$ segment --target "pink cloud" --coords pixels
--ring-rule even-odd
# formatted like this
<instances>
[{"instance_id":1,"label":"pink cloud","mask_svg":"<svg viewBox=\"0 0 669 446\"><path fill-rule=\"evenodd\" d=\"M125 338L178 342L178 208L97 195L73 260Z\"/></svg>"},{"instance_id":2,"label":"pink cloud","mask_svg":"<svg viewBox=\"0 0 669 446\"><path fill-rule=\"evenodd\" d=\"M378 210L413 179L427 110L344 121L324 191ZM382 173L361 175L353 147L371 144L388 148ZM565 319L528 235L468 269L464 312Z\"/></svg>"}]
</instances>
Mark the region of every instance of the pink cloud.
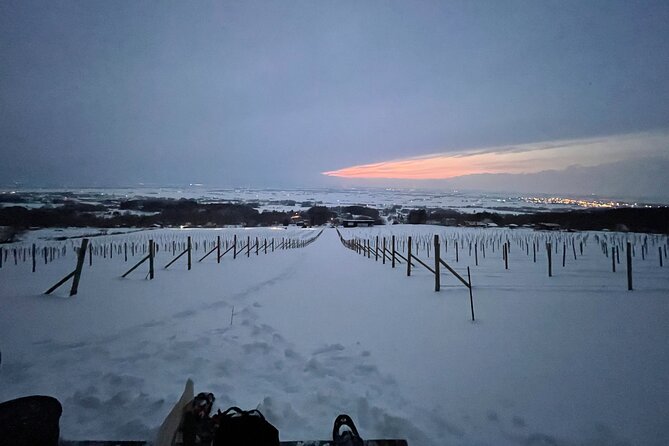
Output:
<instances>
[{"instance_id":1,"label":"pink cloud","mask_svg":"<svg viewBox=\"0 0 669 446\"><path fill-rule=\"evenodd\" d=\"M664 153L669 142L669 135L665 133L643 133L627 135L616 135L607 137L552 141L445 153L352 166L322 173L328 176L348 178L405 179L445 179L467 175L489 173L533 173L546 170L560 170L572 165L592 166L607 162L620 161L635 157L650 156Z\"/></svg>"}]
</instances>

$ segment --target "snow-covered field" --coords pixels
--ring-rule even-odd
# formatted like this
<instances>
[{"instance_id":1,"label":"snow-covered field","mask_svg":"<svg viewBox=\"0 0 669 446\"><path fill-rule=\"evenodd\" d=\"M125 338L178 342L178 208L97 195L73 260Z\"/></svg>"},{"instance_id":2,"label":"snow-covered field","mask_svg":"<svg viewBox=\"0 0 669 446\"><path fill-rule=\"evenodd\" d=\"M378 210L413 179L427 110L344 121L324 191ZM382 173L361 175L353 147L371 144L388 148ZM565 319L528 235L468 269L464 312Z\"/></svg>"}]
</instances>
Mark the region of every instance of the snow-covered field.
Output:
<instances>
[{"instance_id":1,"label":"snow-covered field","mask_svg":"<svg viewBox=\"0 0 669 446\"><path fill-rule=\"evenodd\" d=\"M400 245L411 235L420 258L432 263L426 252L433 233L442 236L442 257L461 273L471 266L476 322L470 322L469 291L444 271L441 292L434 292L434 276L419 265L408 278L404 263L395 268L345 249L334 229L327 228L315 242L304 248L225 256L218 265L213 255L198 263L218 235L228 244L235 233L241 245L250 240L311 239L318 230L286 229L157 230L90 238L95 254L92 267L86 260L77 297L67 298L68 284L49 297L41 293L74 268L77 239L53 240L53 236L74 236L83 230L41 231L27 234L23 242L4 246L7 255L0 270L0 400L36 393L55 395L64 405L61 432L66 439L148 439L179 395L188 376L195 380L197 391L215 392L218 406L258 407L280 431L282 440L328 438L334 416L345 411L353 417L364 437L404 437L413 445L669 444L669 345L669 265L659 266L659 250L666 248L667 237L605 233L547 233L402 225L342 230L343 237L367 239L395 235ZM628 239L634 243L634 291L627 291L624 251L614 274L602 246L623 245ZM119 276L138 260L149 237L158 243L156 279L146 280L146 264L123 280ZM184 256L167 270L162 269L189 234L197 245L191 272L186 269ZM548 278L544 242L559 248L553 255L553 277ZM500 247L510 241L509 270L505 269ZM29 256L34 241L39 257L34 274ZM123 247L135 243L138 251L125 262ZM479 248L477 267L468 243ZM536 264L529 244L539 245ZM45 265L42 247L52 248ZM566 265L562 266L563 242L567 248ZM644 241L648 249L641 258Z\"/></svg>"}]
</instances>

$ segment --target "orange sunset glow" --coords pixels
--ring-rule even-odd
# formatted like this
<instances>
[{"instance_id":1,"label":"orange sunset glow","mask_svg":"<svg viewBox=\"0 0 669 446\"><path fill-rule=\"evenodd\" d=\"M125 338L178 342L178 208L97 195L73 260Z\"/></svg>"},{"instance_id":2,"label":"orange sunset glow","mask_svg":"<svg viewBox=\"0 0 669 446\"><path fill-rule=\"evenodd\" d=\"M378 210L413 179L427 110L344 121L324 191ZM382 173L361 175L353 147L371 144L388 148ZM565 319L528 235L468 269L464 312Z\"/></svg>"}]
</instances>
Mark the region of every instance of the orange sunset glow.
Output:
<instances>
[{"instance_id":1,"label":"orange sunset glow","mask_svg":"<svg viewBox=\"0 0 669 446\"><path fill-rule=\"evenodd\" d=\"M430 180L445 179L474 174L513 174L534 173L547 170L561 170L573 165L586 166L593 166L603 163L625 160L632 155L651 155L664 148L669 140L667 134L640 134L610 136L608 137L543 142L478 149L463 150L455 152L428 155L353 166L321 173L326 176L346 178Z\"/></svg>"}]
</instances>

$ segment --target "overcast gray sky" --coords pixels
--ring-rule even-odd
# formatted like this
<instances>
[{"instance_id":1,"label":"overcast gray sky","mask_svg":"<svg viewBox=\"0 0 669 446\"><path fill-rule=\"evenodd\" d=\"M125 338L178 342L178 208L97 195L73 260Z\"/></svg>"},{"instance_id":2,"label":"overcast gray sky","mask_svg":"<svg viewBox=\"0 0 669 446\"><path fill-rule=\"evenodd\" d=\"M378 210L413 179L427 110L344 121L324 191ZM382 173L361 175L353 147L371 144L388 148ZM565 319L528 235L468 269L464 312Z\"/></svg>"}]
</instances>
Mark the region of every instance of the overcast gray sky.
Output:
<instances>
[{"instance_id":1,"label":"overcast gray sky","mask_svg":"<svg viewBox=\"0 0 669 446\"><path fill-rule=\"evenodd\" d=\"M320 174L358 165L467 150L596 138L628 140L636 135L666 138L649 155L669 157L669 2L663 1L353 1L179 2L109 1L0 1L0 184L134 185L138 183L268 187L333 185L342 180ZM650 156L635 143L630 146L628 159ZM570 165L580 165L576 150L569 151Z\"/></svg>"}]
</instances>

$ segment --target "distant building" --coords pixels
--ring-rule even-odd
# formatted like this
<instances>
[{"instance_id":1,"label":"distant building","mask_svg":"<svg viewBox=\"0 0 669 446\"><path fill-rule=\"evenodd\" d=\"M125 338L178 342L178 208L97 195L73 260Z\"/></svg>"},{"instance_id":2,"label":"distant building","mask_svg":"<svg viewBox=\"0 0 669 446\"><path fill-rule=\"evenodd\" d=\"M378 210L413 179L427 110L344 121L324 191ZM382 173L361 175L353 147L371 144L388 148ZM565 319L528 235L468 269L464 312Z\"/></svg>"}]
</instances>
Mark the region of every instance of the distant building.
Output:
<instances>
[{"instance_id":1,"label":"distant building","mask_svg":"<svg viewBox=\"0 0 669 446\"><path fill-rule=\"evenodd\" d=\"M370 227L374 225L374 220L368 218L360 217L358 218L348 218L342 219L342 223L343 227L356 227L363 226Z\"/></svg>"},{"instance_id":2,"label":"distant building","mask_svg":"<svg viewBox=\"0 0 669 446\"><path fill-rule=\"evenodd\" d=\"M543 230L560 230L561 228L559 224L555 223L537 223L536 225L536 229Z\"/></svg>"}]
</instances>

